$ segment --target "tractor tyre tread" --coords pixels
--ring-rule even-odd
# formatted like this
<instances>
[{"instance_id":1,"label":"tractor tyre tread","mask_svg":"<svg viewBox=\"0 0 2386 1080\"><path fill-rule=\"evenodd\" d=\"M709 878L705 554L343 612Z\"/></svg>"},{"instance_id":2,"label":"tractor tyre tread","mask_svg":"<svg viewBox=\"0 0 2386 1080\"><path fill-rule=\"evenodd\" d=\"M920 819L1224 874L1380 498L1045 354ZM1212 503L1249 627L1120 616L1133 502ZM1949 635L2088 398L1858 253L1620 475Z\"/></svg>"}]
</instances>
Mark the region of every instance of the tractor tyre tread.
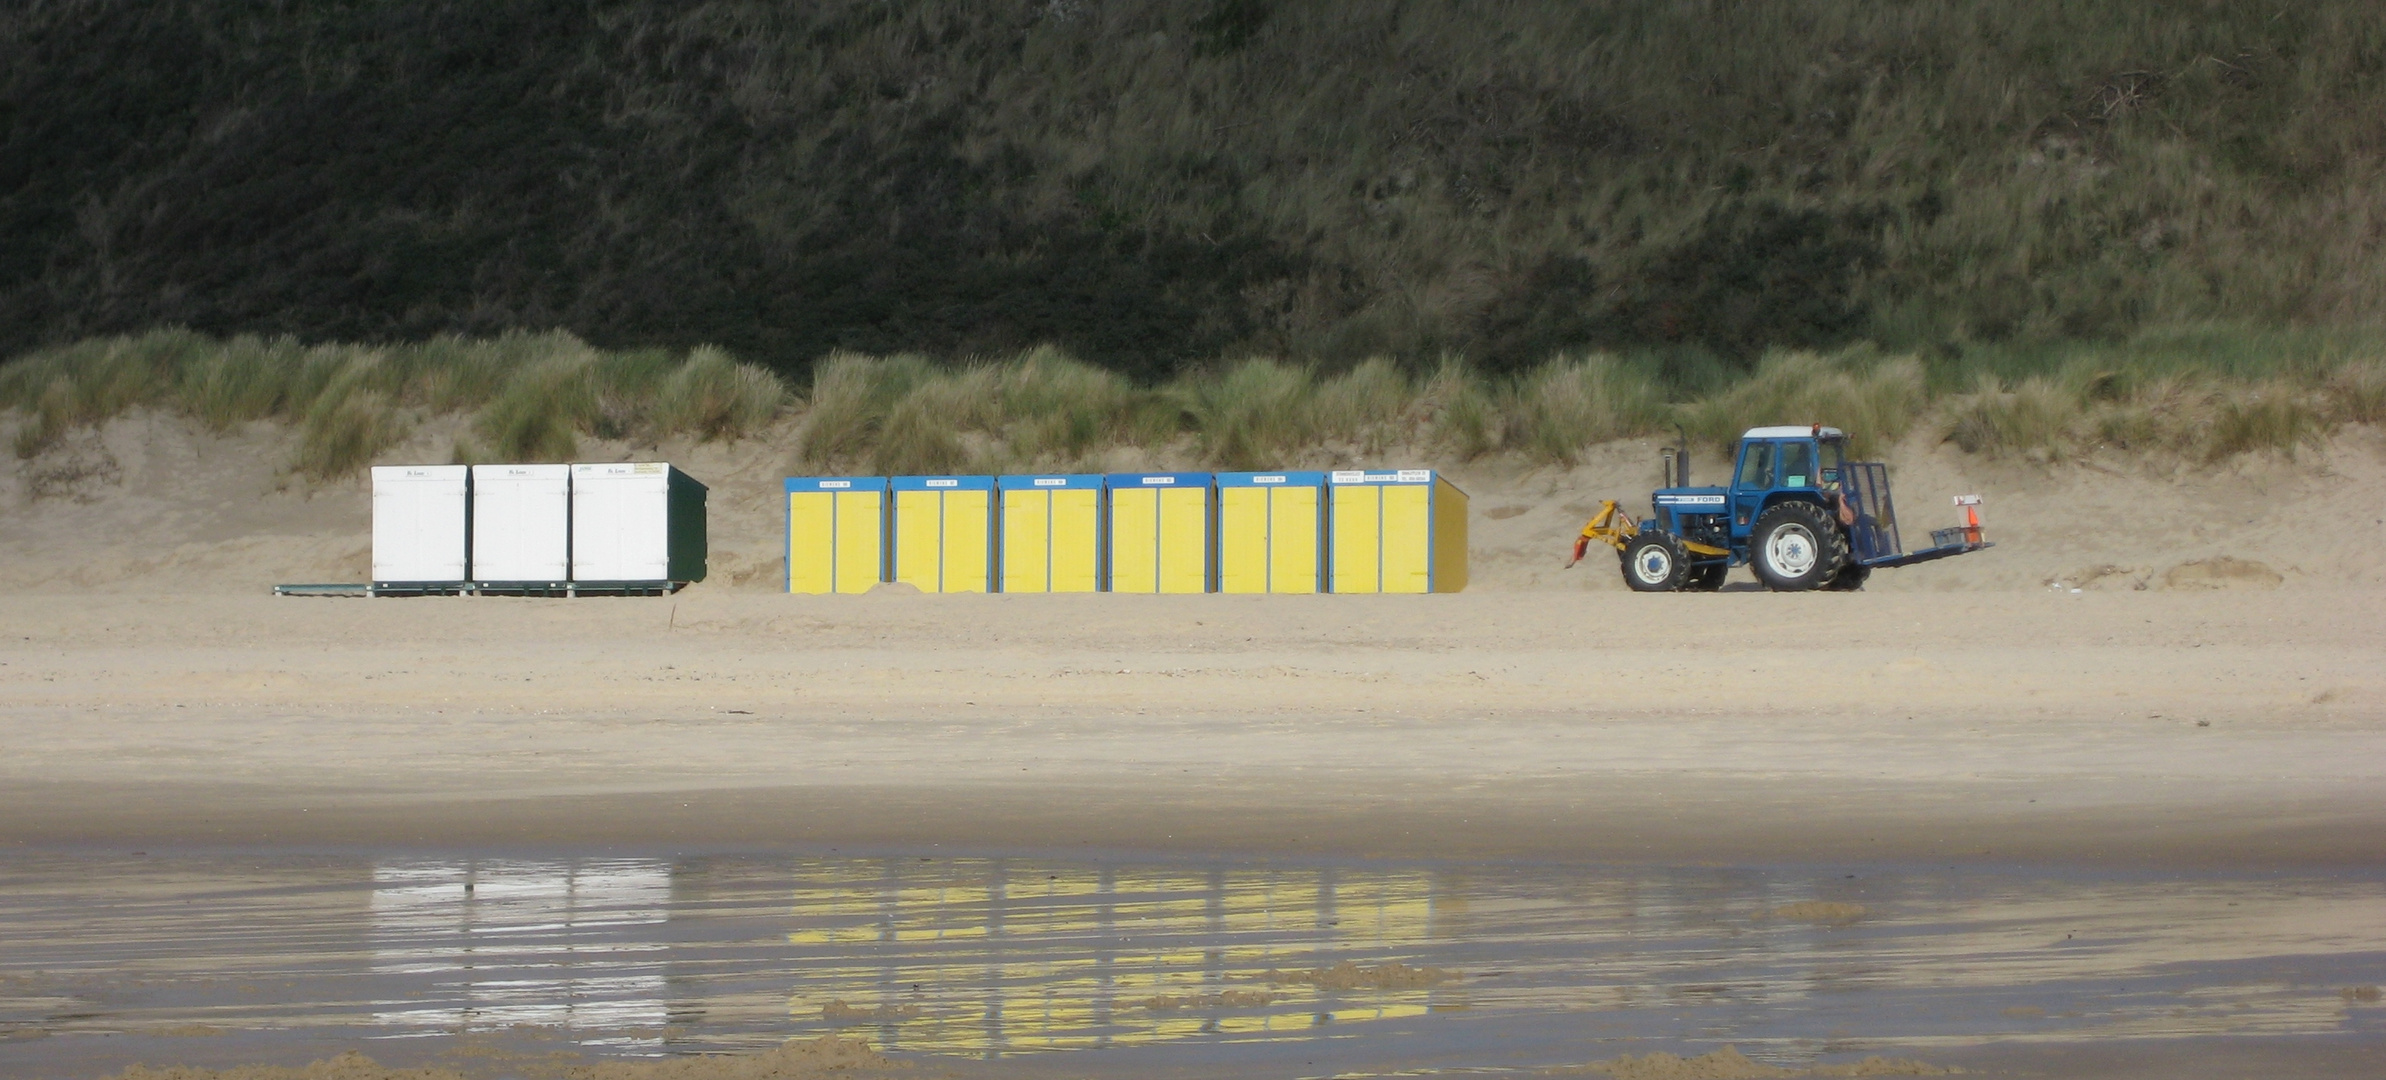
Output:
<instances>
[{"instance_id":1,"label":"tractor tyre tread","mask_svg":"<svg viewBox=\"0 0 2386 1080\"><path fill-rule=\"evenodd\" d=\"M1808 591L1824 586L1835 578L1847 562L1848 550L1844 535L1831 515L1815 504L1801 500L1779 503L1761 515L1750 537L1750 563L1757 576L1769 588L1775 591ZM1811 566L1804 574L1794 576L1780 571L1773 563L1771 548L1776 531L1793 526L1801 528L1812 538L1815 549Z\"/></svg>"}]
</instances>

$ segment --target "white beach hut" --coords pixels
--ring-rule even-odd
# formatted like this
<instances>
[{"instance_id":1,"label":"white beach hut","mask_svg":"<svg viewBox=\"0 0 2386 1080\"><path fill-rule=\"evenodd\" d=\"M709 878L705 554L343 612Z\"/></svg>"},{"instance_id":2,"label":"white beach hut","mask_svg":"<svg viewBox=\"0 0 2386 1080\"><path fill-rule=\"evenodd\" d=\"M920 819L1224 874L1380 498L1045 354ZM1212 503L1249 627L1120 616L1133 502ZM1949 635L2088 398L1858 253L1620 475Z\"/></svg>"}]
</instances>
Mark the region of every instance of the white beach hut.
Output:
<instances>
[{"instance_id":1,"label":"white beach hut","mask_svg":"<svg viewBox=\"0 0 2386 1080\"><path fill-rule=\"evenodd\" d=\"M571 466L563 464L472 465L471 572L474 581L502 583L565 583L570 573Z\"/></svg>"},{"instance_id":2,"label":"white beach hut","mask_svg":"<svg viewBox=\"0 0 2386 1080\"><path fill-rule=\"evenodd\" d=\"M686 583L704 580L707 560L706 487L666 462L576 464L571 469L571 577L574 582L641 583Z\"/></svg>"},{"instance_id":3,"label":"white beach hut","mask_svg":"<svg viewBox=\"0 0 2386 1080\"><path fill-rule=\"evenodd\" d=\"M469 467L458 465L376 466L371 471L373 494L372 541L372 579L378 583L460 582L470 577Z\"/></svg>"}]
</instances>

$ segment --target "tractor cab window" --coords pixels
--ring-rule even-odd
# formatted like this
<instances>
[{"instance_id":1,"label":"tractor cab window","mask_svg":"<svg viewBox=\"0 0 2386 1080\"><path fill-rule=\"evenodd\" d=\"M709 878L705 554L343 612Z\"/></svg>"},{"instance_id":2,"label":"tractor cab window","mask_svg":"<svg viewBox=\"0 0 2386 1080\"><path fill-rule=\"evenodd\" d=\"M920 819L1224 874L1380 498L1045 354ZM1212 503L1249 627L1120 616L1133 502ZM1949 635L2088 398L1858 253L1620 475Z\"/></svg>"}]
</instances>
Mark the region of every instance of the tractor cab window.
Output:
<instances>
[{"instance_id":1,"label":"tractor cab window","mask_svg":"<svg viewBox=\"0 0 2386 1080\"><path fill-rule=\"evenodd\" d=\"M1843 443L1837 440L1828 440L1819 444L1819 473L1818 486L1836 487L1841 481L1844 466Z\"/></svg>"},{"instance_id":2,"label":"tractor cab window","mask_svg":"<svg viewBox=\"0 0 2386 1080\"><path fill-rule=\"evenodd\" d=\"M1736 486L1743 489L1758 490L1771 488L1773 484L1773 471L1774 445L1769 443L1751 443L1745 449Z\"/></svg>"},{"instance_id":3,"label":"tractor cab window","mask_svg":"<svg viewBox=\"0 0 2386 1080\"><path fill-rule=\"evenodd\" d=\"M1814 474L1812 445L1804 442L1782 443L1780 450L1780 462L1778 470L1782 486L1794 488L1816 486L1817 478Z\"/></svg>"}]
</instances>

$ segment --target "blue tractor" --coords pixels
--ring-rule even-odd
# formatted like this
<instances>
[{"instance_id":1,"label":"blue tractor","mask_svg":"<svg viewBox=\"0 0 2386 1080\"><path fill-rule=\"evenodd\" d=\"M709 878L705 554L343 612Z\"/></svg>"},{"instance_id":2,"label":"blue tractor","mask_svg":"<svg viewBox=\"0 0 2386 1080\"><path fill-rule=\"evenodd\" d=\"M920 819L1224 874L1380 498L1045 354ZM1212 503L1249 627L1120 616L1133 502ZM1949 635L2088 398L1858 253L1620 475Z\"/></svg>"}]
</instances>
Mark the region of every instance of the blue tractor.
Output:
<instances>
[{"instance_id":1,"label":"blue tractor","mask_svg":"<svg viewBox=\"0 0 2386 1080\"><path fill-rule=\"evenodd\" d=\"M1777 591L1860 590L1873 569L1929 562L1994 546L1981 539L1977 496L1957 496L1964 523L1934 532L1932 547L1903 552L1885 464L1847 461L1845 434L1837 428L1815 425L1753 428L1740 438L1736 469L1729 487L1691 487L1687 446L1662 451L1668 486L1654 492L1650 517L1636 521L1610 499L1583 530L1568 566L1580 561L1592 540L1605 543L1619 551L1625 582L1637 592L1711 591L1720 587L1731 568L1747 564L1765 586Z\"/></svg>"}]
</instances>

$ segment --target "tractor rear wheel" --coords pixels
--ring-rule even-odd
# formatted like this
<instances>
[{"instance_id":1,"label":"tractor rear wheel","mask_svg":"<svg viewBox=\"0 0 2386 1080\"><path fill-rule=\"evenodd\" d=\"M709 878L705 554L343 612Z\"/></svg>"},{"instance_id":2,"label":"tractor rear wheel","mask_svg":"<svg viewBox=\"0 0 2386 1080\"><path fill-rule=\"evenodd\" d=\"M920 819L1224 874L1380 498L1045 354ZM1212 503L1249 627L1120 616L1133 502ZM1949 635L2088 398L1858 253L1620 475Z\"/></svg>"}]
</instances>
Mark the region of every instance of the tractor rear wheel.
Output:
<instances>
[{"instance_id":1,"label":"tractor rear wheel","mask_svg":"<svg viewBox=\"0 0 2386 1080\"><path fill-rule=\"evenodd\" d=\"M1664 532L1644 531L1633 538L1626 546L1621 557L1623 573L1627 585L1635 591L1646 592L1674 591L1682 587L1687 570L1684 553L1677 539Z\"/></svg>"},{"instance_id":2,"label":"tractor rear wheel","mask_svg":"<svg viewBox=\"0 0 2386 1080\"><path fill-rule=\"evenodd\" d=\"M1751 538L1751 564L1760 579L1775 591L1809 591L1832 581L1847 561L1847 546L1835 521L1820 507L1804 501L1783 502L1766 511L1758 520Z\"/></svg>"},{"instance_id":3,"label":"tractor rear wheel","mask_svg":"<svg viewBox=\"0 0 2386 1080\"><path fill-rule=\"evenodd\" d=\"M1688 570L1683 586L1684 591L1714 591L1720 588L1727 576L1729 567L1727 562L1719 560L1693 566Z\"/></svg>"}]
</instances>

